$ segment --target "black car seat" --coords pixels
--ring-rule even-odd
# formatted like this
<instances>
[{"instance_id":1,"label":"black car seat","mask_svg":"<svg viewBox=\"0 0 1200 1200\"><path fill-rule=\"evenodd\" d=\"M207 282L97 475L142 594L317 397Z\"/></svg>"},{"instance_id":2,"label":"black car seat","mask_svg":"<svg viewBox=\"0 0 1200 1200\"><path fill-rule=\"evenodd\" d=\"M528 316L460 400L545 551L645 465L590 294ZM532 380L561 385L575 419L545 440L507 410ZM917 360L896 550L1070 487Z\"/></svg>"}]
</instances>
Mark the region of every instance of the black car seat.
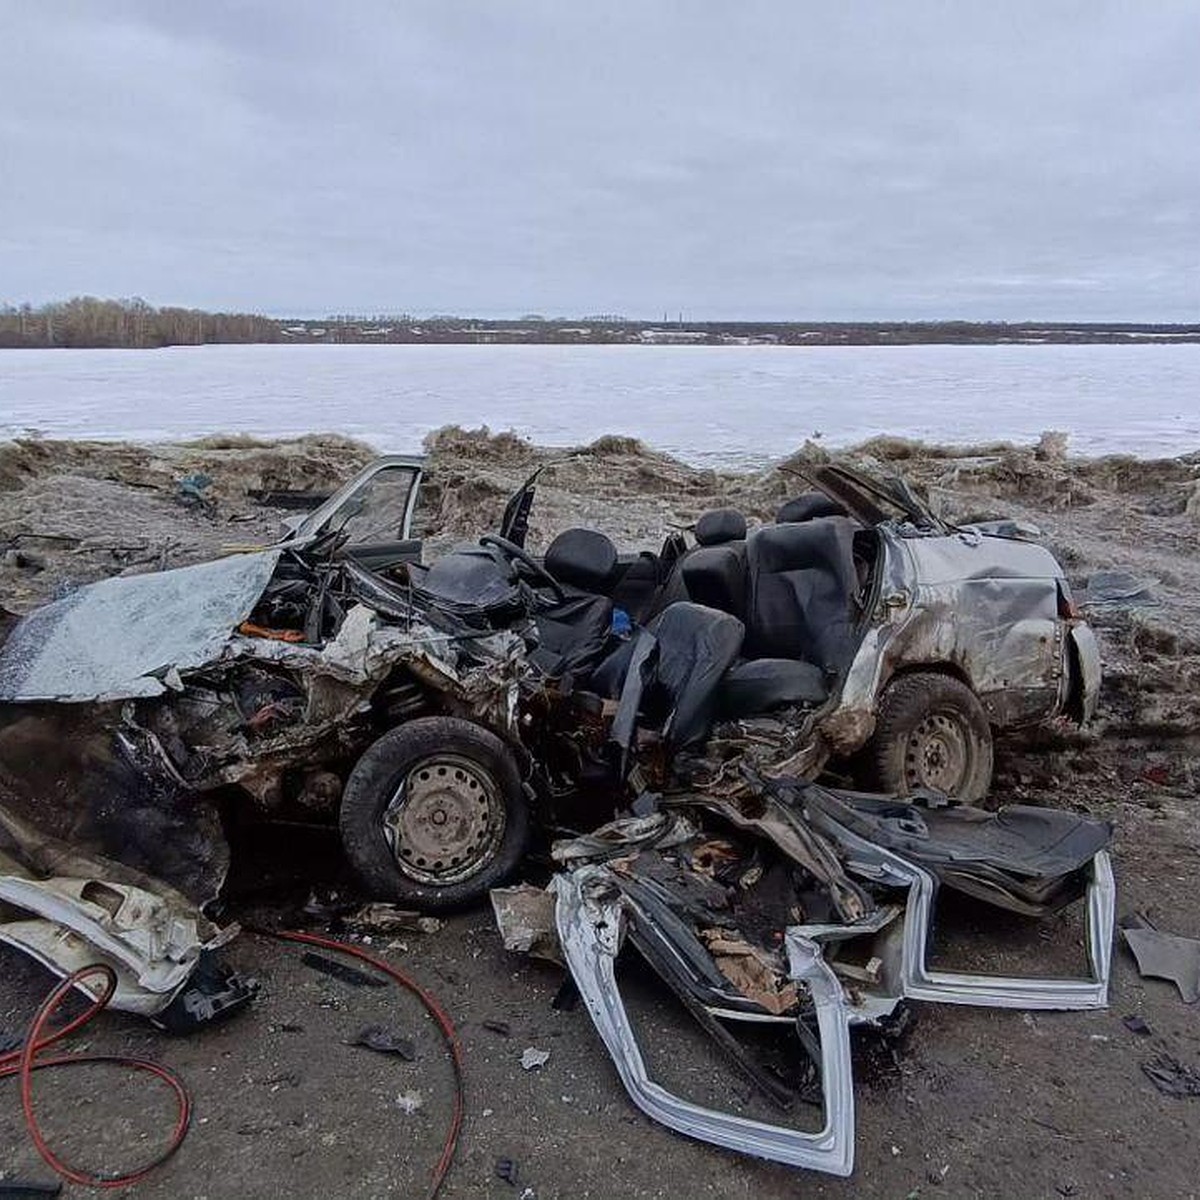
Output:
<instances>
[{"instance_id":1,"label":"black car seat","mask_svg":"<svg viewBox=\"0 0 1200 1200\"><path fill-rule=\"evenodd\" d=\"M667 574L649 611L650 616L663 612L671 603L692 600L738 615L743 606L740 602L732 607L693 595L685 575L686 564L691 558L710 548L732 546L744 548L747 526L745 517L735 509L725 508L706 512L698 518L693 529L697 547L687 550L676 559Z\"/></svg>"},{"instance_id":2,"label":"black car seat","mask_svg":"<svg viewBox=\"0 0 1200 1200\"><path fill-rule=\"evenodd\" d=\"M747 540L746 661L732 668L722 690L722 706L727 715L736 716L765 711L781 703L819 704L828 696L829 684L849 661L855 646L856 599L860 585L852 548L856 524L846 517L828 516L797 523L767 526L755 531Z\"/></svg>"},{"instance_id":3,"label":"black car seat","mask_svg":"<svg viewBox=\"0 0 1200 1200\"><path fill-rule=\"evenodd\" d=\"M716 545L699 546L690 552L682 562L681 569L687 596L695 602L741 618L745 615L747 589L746 548L745 541Z\"/></svg>"},{"instance_id":4,"label":"black car seat","mask_svg":"<svg viewBox=\"0 0 1200 1200\"><path fill-rule=\"evenodd\" d=\"M800 523L766 526L756 531L747 541L749 588L747 611L748 657L775 657L799 659L815 663L830 672L837 672L847 659L852 640L854 603L858 590L858 576L853 553L853 539L857 526L850 518L831 516Z\"/></svg>"},{"instance_id":5,"label":"black car seat","mask_svg":"<svg viewBox=\"0 0 1200 1200\"><path fill-rule=\"evenodd\" d=\"M643 703L644 715L660 724L663 737L673 747L681 747L703 741L717 712L720 682L741 651L745 630L742 622L726 613L686 601L672 604L650 623L647 629L658 641L658 657L652 685L647 690Z\"/></svg>"},{"instance_id":6,"label":"black car seat","mask_svg":"<svg viewBox=\"0 0 1200 1200\"><path fill-rule=\"evenodd\" d=\"M615 546L603 533L583 528L573 528L560 533L547 549L542 565L560 585L564 598L545 605L534 614L539 636L539 645L530 658L548 674L557 675L589 669L597 663L606 650L612 626L613 604L608 595L617 571L618 557Z\"/></svg>"},{"instance_id":7,"label":"black car seat","mask_svg":"<svg viewBox=\"0 0 1200 1200\"><path fill-rule=\"evenodd\" d=\"M698 545L702 547L707 547L745 540L747 533L747 523L744 515L732 508L724 508L706 512L697 519L694 528L694 535Z\"/></svg>"},{"instance_id":8,"label":"black car seat","mask_svg":"<svg viewBox=\"0 0 1200 1200\"><path fill-rule=\"evenodd\" d=\"M798 523L826 516L847 516L847 510L837 501L818 491L810 491L785 502L777 511L775 520L777 524Z\"/></svg>"}]
</instances>

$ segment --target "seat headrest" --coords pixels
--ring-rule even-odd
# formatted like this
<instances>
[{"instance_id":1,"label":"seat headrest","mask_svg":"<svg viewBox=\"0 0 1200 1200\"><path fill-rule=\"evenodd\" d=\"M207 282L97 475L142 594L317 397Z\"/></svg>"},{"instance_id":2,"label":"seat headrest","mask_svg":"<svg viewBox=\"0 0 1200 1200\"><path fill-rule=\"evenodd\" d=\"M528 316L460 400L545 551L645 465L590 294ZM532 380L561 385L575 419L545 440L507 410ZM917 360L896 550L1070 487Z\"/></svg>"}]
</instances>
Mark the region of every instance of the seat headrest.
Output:
<instances>
[{"instance_id":1,"label":"seat headrest","mask_svg":"<svg viewBox=\"0 0 1200 1200\"><path fill-rule=\"evenodd\" d=\"M573 527L556 536L548 548L544 560L545 569L560 583L587 591L602 592L612 580L618 565L617 551L611 540L599 531Z\"/></svg>"},{"instance_id":2,"label":"seat headrest","mask_svg":"<svg viewBox=\"0 0 1200 1200\"><path fill-rule=\"evenodd\" d=\"M695 548L682 561L681 569L689 598L696 603L740 617L744 614L746 584L744 543Z\"/></svg>"},{"instance_id":3,"label":"seat headrest","mask_svg":"<svg viewBox=\"0 0 1200 1200\"><path fill-rule=\"evenodd\" d=\"M851 542L854 526L849 519L841 517L826 517L799 523L768 525L756 530L747 544L753 567L758 572L782 572L830 564L840 570L851 558Z\"/></svg>"},{"instance_id":4,"label":"seat headrest","mask_svg":"<svg viewBox=\"0 0 1200 1200\"><path fill-rule=\"evenodd\" d=\"M838 502L818 491L810 491L786 502L777 510L775 521L780 524L798 523L820 517L833 516L847 516L847 510Z\"/></svg>"},{"instance_id":5,"label":"seat headrest","mask_svg":"<svg viewBox=\"0 0 1200 1200\"><path fill-rule=\"evenodd\" d=\"M747 532L747 523L745 518L739 511L729 508L724 508L710 511L702 515L695 524L694 533L697 543L701 546L713 546L732 541L745 539Z\"/></svg>"}]
</instances>

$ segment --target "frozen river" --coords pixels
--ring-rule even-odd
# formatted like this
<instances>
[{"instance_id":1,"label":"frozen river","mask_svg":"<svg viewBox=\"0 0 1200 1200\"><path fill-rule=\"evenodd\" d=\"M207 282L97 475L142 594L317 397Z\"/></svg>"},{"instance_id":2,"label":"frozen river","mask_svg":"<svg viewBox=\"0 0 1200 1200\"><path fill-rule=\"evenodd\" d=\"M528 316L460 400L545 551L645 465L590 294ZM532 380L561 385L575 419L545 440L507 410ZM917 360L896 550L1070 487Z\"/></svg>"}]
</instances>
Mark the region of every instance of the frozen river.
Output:
<instances>
[{"instance_id":1,"label":"frozen river","mask_svg":"<svg viewBox=\"0 0 1200 1200\"><path fill-rule=\"evenodd\" d=\"M0 350L0 438L29 433L76 438L176 439L216 431L266 435L338 430L392 451L417 451L426 432L448 423L514 430L542 444L578 444L606 433L630 434L693 462L746 465L786 454L817 433L830 445L847 445L881 432L962 444L1004 438L1028 443L1049 428L1069 431L1075 453L1128 452L1152 457L1200 449L1200 344L1120 346L706 347L580 346L219 346L157 350Z\"/></svg>"}]
</instances>

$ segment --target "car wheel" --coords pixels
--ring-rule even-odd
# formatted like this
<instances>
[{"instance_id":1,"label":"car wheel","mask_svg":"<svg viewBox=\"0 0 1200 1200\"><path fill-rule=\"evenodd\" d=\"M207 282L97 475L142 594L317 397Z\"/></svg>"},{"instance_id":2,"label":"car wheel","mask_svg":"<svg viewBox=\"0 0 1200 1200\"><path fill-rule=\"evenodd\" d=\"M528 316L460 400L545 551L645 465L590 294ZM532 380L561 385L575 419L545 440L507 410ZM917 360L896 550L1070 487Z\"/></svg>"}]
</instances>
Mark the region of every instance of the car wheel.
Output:
<instances>
[{"instance_id":1,"label":"car wheel","mask_svg":"<svg viewBox=\"0 0 1200 1200\"><path fill-rule=\"evenodd\" d=\"M898 677L885 689L879 705L876 727L867 755L875 786L882 792L904 796L922 789L932 789L971 803L984 798L991 783L993 756L991 729L984 708L971 688L956 678L935 672L915 672Z\"/></svg>"},{"instance_id":2,"label":"car wheel","mask_svg":"<svg viewBox=\"0 0 1200 1200\"><path fill-rule=\"evenodd\" d=\"M446 716L415 719L385 734L367 749L349 776L342 800L338 824L347 857L373 895L429 911L442 911L468 906L511 876L524 855L530 828L529 812L516 760L501 740L489 731L466 720Z\"/></svg>"}]
</instances>

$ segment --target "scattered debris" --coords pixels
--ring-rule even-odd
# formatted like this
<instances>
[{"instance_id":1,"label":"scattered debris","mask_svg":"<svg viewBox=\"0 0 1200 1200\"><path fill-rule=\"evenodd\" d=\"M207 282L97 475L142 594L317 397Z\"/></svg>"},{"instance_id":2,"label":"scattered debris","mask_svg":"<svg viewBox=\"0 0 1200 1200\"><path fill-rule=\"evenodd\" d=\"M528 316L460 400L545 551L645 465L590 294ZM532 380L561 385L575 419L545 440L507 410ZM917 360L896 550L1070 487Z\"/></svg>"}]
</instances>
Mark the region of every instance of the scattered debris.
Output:
<instances>
[{"instance_id":1,"label":"scattered debris","mask_svg":"<svg viewBox=\"0 0 1200 1200\"><path fill-rule=\"evenodd\" d=\"M358 932L365 932L381 936L389 936L401 933L435 934L441 930L443 922L439 919L383 902L374 902L356 908L342 915L346 926Z\"/></svg>"},{"instance_id":2,"label":"scattered debris","mask_svg":"<svg viewBox=\"0 0 1200 1200\"><path fill-rule=\"evenodd\" d=\"M211 476L202 472L194 472L181 478L177 483L176 498L185 507L197 508L209 512L215 508L216 502L211 492L213 481Z\"/></svg>"},{"instance_id":3,"label":"scattered debris","mask_svg":"<svg viewBox=\"0 0 1200 1200\"><path fill-rule=\"evenodd\" d=\"M267 1077L260 1081L264 1086L268 1086L273 1091L277 1091L282 1087L293 1088L299 1087L302 1081L301 1076L298 1072L293 1071Z\"/></svg>"},{"instance_id":4,"label":"scattered debris","mask_svg":"<svg viewBox=\"0 0 1200 1200\"><path fill-rule=\"evenodd\" d=\"M555 903L552 893L526 884L514 887L493 889L489 892L492 906L505 949L526 954L562 965L563 961L554 921Z\"/></svg>"},{"instance_id":5,"label":"scattered debris","mask_svg":"<svg viewBox=\"0 0 1200 1200\"><path fill-rule=\"evenodd\" d=\"M1175 1098L1191 1098L1200 1097L1200 1074L1194 1069L1184 1064L1164 1050L1154 1058L1141 1064L1141 1069L1154 1084L1159 1091Z\"/></svg>"},{"instance_id":6,"label":"scattered debris","mask_svg":"<svg viewBox=\"0 0 1200 1200\"><path fill-rule=\"evenodd\" d=\"M385 981L354 966L330 958L314 951L306 951L301 958L301 962L306 966L339 981L355 987L368 987L379 988L386 987Z\"/></svg>"},{"instance_id":7,"label":"scattered debris","mask_svg":"<svg viewBox=\"0 0 1200 1200\"><path fill-rule=\"evenodd\" d=\"M1132 1014L1122 1018L1122 1023L1128 1031L1139 1036L1151 1036L1153 1033L1153 1029L1141 1016Z\"/></svg>"},{"instance_id":8,"label":"scattered debris","mask_svg":"<svg viewBox=\"0 0 1200 1200\"><path fill-rule=\"evenodd\" d=\"M342 926L342 917L359 907L357 901L344 898L334 891L322 896L313 890L300 910L300 916L318 923L337 926L339 933Z\"/></svg>"},{"instance_id":9,"label":"scattered debris","mask_svg":"<svg viewBox=\"0 0 1200 1200\"><path fill-rule=\"evenodd\" d=\"M1137 961L1139 973L1143 976L1165 979L1175 983L1184 1002L1191 1004L1200 999L1200 940L1158 931L1143 915L1136 914L1121 921L1121 933Z\"/></svg>"},{"instance_id":10,"label":"scattered debris","mask_svg":"<svg viewBox=\"0 0 1200 1200\"><path fill-rule=\"evenodd\" d=\"M550 1059L550 1051L533 1047L527 1047L522 1053L520 1060L522 1068L527 1071L541 1069Z\"/></svg>"},{"instance_id":11,"label":"scattered debris","mask_svg":"<svg viewBox=\"0 0 1200 1200\"><path fill-rule=\"evenodd\" d=\"M1082 605L1090 609L1129 609L1156 606L1160 603L1152 590L1161 582L1156 579L1140 579L1127 572L1115 570L1094 571L1088 579L1086 588L1082 590L1079 600Z\"/></svg>"},{"instance_id":12,"label":"scattered debris","mask_svg":"<svg viewBox=\"0 0 1200 1200\"><path fill-rule=\"evenodd\" d=\"M17 1177L8 1179L0 1178L0 1197L4 1200L43 1200L47 1197L55 1197L60 1195L62 1190L62 1181L52 1181L48 1182L28 1180Z\"/></svg>"},{"instance_id":13,"label":"scattered debris","mask_svg":"<svg viewBox=\"0 0 1200 1200\"><path fill-rule=\"evenodd\" d=\"M509 1037L511 1034L511 1027L509 1023L504 1021L488 1019L481 1022L481 1027L502 1037Z\"/></svg>"},{"instance_id":14,"label":"scattered debris","mask_svg":"<svg viewBox=\"0 0 1200 1200\"><path fill-rule=\"evenodd\" d=\"M453 1162L465 1115L462 1046L454 1023L433 994L396 966L358 946L350 945L315 933L296 931L259 931L261 936L308 946L316 945L347 958L366 963L380 975L414 996L438 1028L452 1066L453 1084L451 1114L439 1159L434 1167L426 1194L429 1200L435 1200ZM396 1104L404 1113L411 1114L421 1107L423 1101L420 1091L411 1090L398 1094Z\"/></svg>"},{"instance_id":15,"label":"scattered debris","mask_svg":"<svg viewBox=\"0 0 1200 1200\"><path fill-rule=\"evenodd\" d=\"M499 1158L495 1161L494 1168L495 1177L515 1188L519 1185L519 1168L516 1161L508 1158Z\"/></svg>"},{"instance_id":16,"label":"scattered debris","mask_svg":"<svg viewBox=\"0 0 1200 1200\"><path fill-rule=\"evenodd\" d=\"M368 1025L359 1030L346 1044L365 1047L376 1052L395 1055L408 1062L416 1061L415 1044L412 1039L380 1025Z\"/></svg>"}]
</instances>

